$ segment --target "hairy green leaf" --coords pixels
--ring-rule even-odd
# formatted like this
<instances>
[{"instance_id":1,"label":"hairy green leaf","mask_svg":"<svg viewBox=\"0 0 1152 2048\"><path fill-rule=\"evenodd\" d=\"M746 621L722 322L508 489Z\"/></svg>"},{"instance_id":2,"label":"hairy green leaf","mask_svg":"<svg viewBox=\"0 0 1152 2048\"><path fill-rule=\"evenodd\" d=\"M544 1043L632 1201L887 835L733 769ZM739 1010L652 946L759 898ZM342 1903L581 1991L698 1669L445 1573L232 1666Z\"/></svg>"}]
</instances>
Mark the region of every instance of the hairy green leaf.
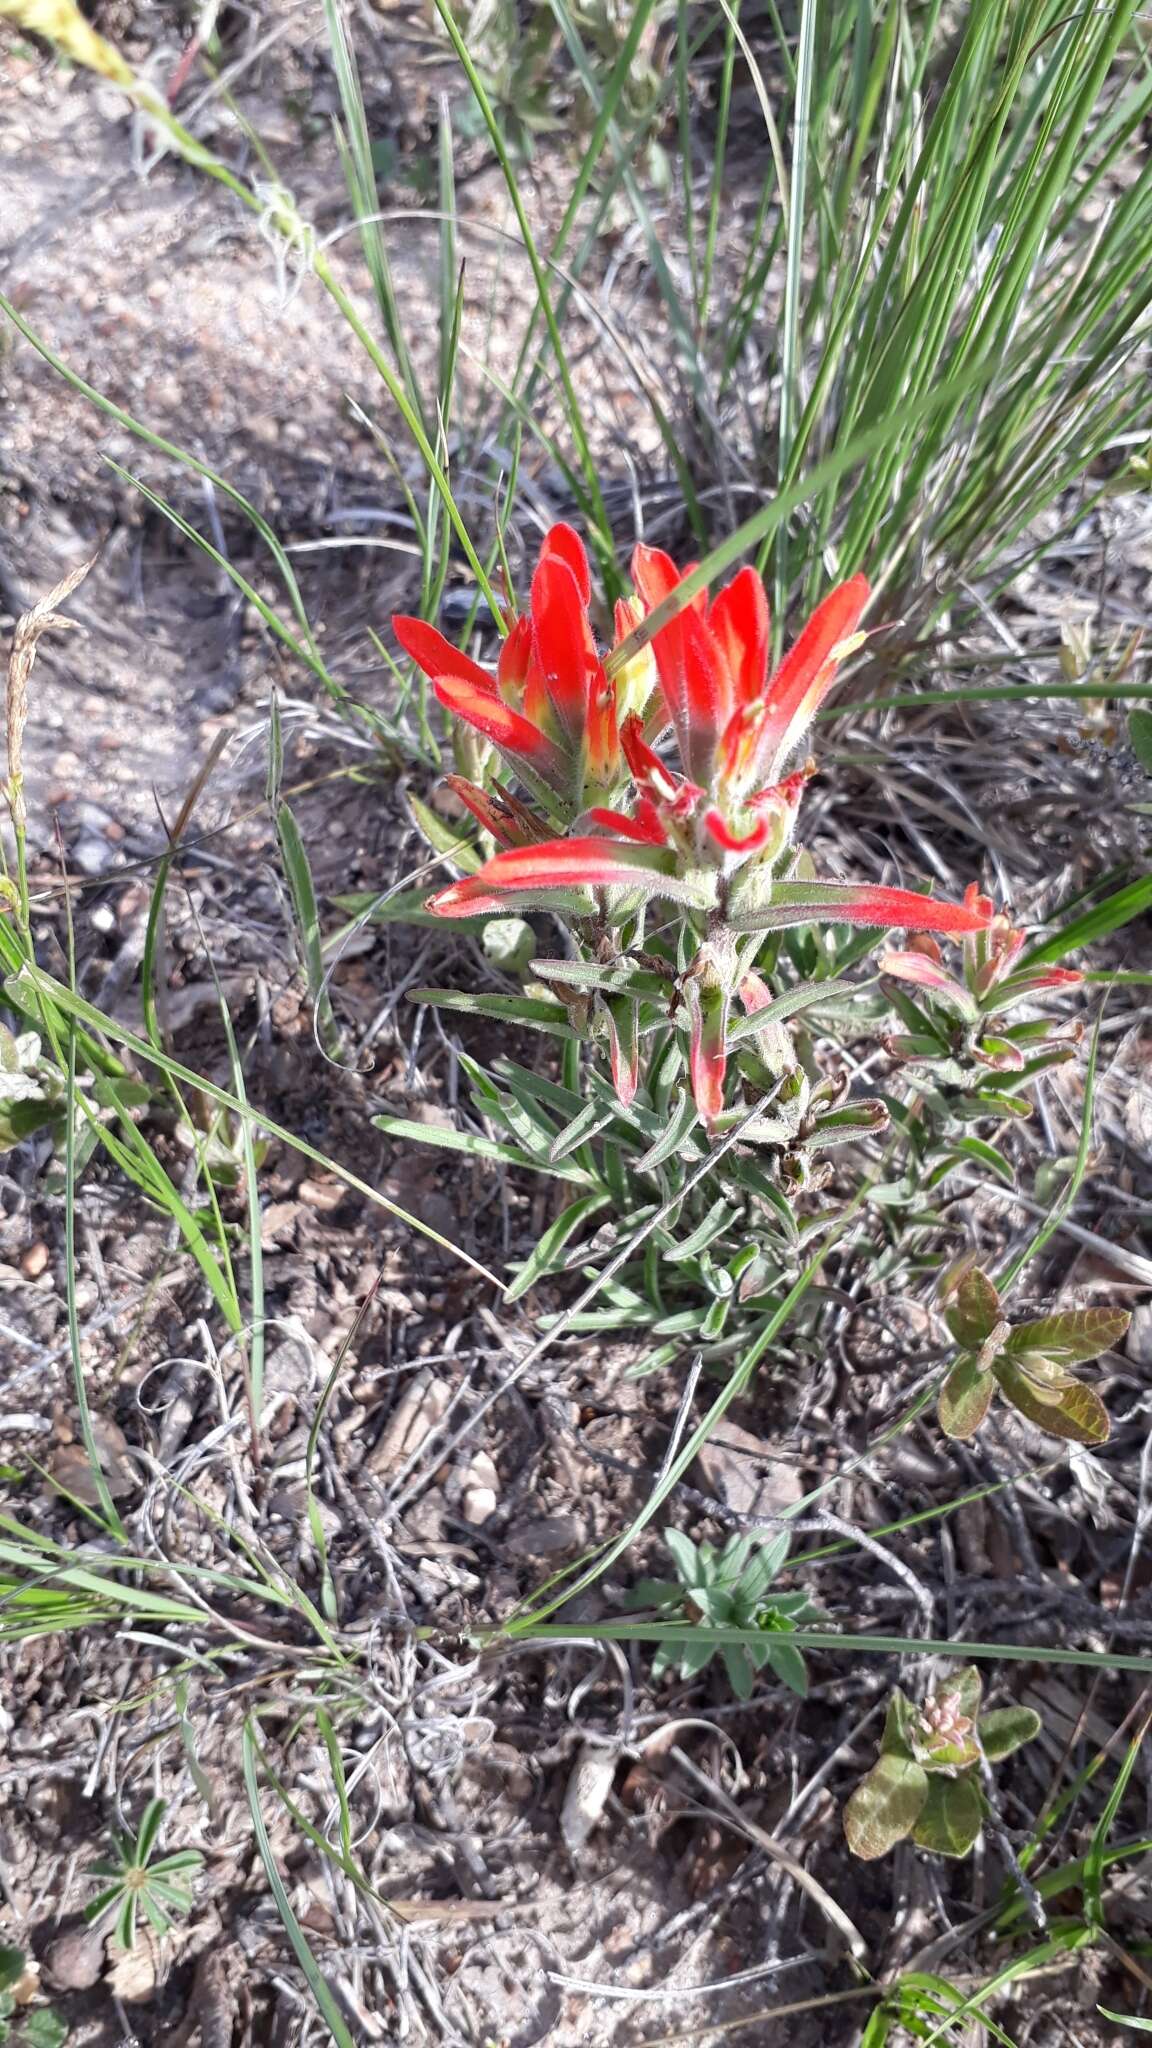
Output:
<instances>
[{"instance_id":1,"label":"hairy green leaf","mask_svg":"<svg viewBox=\"0 0 1152 2048\"><path fill-rule=\"evenodd\" d=\"M1039 1734L1042 1723L1039 1715L1032 1710L1021 1706L1013 1706L993 1710L979 1719L978 1728L981 1746L989 1763L1001 1761Z\"/></svg>"},{"instance_id":2,"label":"hairy green leaf","mask_svg":"<svg viewBox=\"0 0 1152 2048\"><path fill-rule=\"evenodd\" d=\"M883 1755L849 1799L844 1814L844 1828L849 1847L861 1860L874 1860L882 1856L914 1829L928 1795L929 1777L922 1767L910 1758Z\"/></svg>"},{"instance_id":3,"label":"hairy green leaf","mask_svg":"<svg viewBox=\"0 0 1152 2048\"><path fill-rule=\"evenodd\" d=\"M964 1857L971 1851L981 1831L985 1809L982 1792L974 1775L967 1773L955 1778L936 1776L930 1780L926 1799L913 1831L913 1839L920 1848L951 1857Z\"/></svg>"},{"instance_id":4,"label":"hairy green leaf","mask_svg":"<svg viewBox=\"0 0 1152 2048\"><path fill-rule=\"evenodd\" d=\"M961 1275L945 1312L945 1321L958 1344L975 1349L982 1345L995 1327L1000 1315L999 1296L993 1283L980 1268L972 1267Z\"/></svg>"}]
</instances>

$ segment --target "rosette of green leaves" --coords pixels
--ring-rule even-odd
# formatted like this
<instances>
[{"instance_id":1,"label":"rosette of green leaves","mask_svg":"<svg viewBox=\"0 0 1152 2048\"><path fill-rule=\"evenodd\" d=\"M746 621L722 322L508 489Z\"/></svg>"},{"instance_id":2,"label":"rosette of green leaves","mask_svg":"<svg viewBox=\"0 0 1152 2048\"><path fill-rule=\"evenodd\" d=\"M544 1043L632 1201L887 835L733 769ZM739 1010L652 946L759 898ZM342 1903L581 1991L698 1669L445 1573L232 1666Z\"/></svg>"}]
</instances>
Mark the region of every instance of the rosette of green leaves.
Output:
<instances>
[{"instance_id":1,"label":"rosette of green leaves","mask_svg":"<svg viewBox=\"0 0 1152 2048\"><path fill-rule=\"evenodd\" d=\"M807 1693L807 1670L802 1655L788 1639L798 1621L811 1618L815 1611L804 1591L771 1593L768 1589L786 1562L789 1543L787 1533L764 1545L753 1535L734 1535L720 1548L704 1543L698 1545L680 1531L667 1529L664 1537L678 1573L676 1581L644 1580L630 1594L630 1605L683 1614L689 1623L659 1649L653 1663L653 1675L675 1668L683 1680L696 1675L719 1653L736 1696L750 1698L758 1672L767 1665L780 1681L802 1697ZM746 1641L721 1645L697 1634L692 1624L745 1630Z\"/></svg>"},{"instance_id":2,"label":"rosette of green leaves","mask_svg":"<svg viewBox=\"0 0 1152 2048\"><path fill-rule=\"evenodd\" d=\"M983 1682L975 1665L958 1671L919 1710L898 1687L890 1696L878 1761L849 1799L843 1817L849 1849L862 1860L876 1860L909 1835L923 1849L955 1858L970 1853L981 1831L988 1805L980 1781L981 1760L993 1763L1004 1759L1040 1732L1040 1717L1030 1709L1014 1706L979 1714Z\"/></svg>"},{"instance_id":3,"label":"rosette of green leaves","mask_svg":"<svg viewBox=\"0 0 1152 2048\"><path fill-rule=\"evenodd\" d=\"M1109 1416L1097 1392L1075 1378L1069 1367L1097 1357L1121 1339L1131 1318L1127 1310L1104 1308L1066 1310L1012 1325L1004 1316L998 1291L988 1275L971 1265L946 1281L948 1330L963 1350L945 1380L937 1405L941 1427L950 1438L968 1439L980 1428L996 1391L1026 1419L1047 1434L1087 1445L1101 1444L1109 1436Z\"/></svg>"}]
</instances>

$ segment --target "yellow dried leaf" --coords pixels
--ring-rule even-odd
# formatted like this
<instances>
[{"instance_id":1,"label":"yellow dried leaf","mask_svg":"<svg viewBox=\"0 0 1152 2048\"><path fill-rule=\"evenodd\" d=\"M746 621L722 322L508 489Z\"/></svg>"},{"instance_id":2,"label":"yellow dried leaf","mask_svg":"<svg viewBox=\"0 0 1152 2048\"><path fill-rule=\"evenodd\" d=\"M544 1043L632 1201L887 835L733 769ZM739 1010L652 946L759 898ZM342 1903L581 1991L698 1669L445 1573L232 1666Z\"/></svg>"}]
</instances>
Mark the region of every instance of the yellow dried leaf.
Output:
<instances>
[{"instance_id":1,"label":"yellow dried leaf","mask_svg":"<svg viewBox=\"0 0 1152 2048\"><path fill-rule=\"evenodd\" d=\"M93 70L123 86L129 86L135 81L132 69L119 52L90 26L73 0L0 0L0 17L12 20L19 27L39 35L52 42L77 64Z\"/></svg>"}]
</instances>

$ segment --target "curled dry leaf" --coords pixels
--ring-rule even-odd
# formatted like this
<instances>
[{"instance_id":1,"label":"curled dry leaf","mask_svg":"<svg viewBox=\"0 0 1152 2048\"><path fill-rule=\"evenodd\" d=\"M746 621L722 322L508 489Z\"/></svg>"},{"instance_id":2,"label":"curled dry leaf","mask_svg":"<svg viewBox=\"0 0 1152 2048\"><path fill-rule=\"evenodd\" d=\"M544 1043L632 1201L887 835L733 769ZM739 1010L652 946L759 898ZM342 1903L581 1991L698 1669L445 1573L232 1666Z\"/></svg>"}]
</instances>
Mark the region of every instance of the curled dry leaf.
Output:
<instances>
[{"instance_id":1,"label":"curled dry leaf","mask_svg":"<svg viewBox=\"0 0 1152 2048\"><path fill-rule=\"evenodd\" d=\"M575 1856L581 1852L601 1817L615 1777L619 1754L616 1747L586 1743L581 1748L568 1780L561 1815L561 1833L569 1852Z\"/></svg>"}]
</instances>

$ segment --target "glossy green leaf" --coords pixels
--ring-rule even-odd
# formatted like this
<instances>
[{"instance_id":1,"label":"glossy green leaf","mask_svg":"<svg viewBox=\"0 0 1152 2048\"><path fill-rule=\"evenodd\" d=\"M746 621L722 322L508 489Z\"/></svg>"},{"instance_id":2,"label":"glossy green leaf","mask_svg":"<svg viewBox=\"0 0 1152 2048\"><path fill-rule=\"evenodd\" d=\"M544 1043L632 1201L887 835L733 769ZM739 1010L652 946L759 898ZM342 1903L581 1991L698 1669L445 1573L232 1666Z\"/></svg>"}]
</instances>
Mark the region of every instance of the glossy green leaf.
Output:
<instances>
[{"instance_id":1,"label":"glossy green leaf","mask_svg":"<svg viewBox=\"0 0 1152 2048\"><path fill-rule=\"evenodd\" d=\"M926 1799L913 1831L913 1839L919 1847L935 1853L958 1858L969 1854L981 1832L985 1809L982 1792L974 1775L966 1774L953 1778L937 1775L930 1780Z\"/></svg>"},{"instance_id":2,"label":"glossy green leaf","mask_svg":"<svg viewBox=\"0 0 1152 2048\"><path fill-rule=\"evenodd\" d=\"M922 1767L910 1758L883 1755L849 1799L844 1814L844 1828L849 1847L861 1860L874 1860L886 1854L899 1841L912 1832L928 1797L929 1777Z\"/></svg>"}]
</instances>

